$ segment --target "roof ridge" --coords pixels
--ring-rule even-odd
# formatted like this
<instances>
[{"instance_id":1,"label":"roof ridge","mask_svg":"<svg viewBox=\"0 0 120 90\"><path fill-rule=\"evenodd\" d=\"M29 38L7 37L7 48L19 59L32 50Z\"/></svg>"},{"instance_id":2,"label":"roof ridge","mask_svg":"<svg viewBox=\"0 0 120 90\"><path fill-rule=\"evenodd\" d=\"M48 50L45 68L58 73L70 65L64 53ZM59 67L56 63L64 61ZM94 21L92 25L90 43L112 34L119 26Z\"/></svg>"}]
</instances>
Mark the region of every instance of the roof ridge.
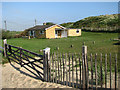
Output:
<instances>
[{"instance_id":1,"label":"roof ridge","mask_svg":"<svg viewBox=\"0 0 120 90\"><path fill-rule=\"evenodd\" d=\"M66 28L62 26L57 24L52 24L54 25L36 25L25 30L41 30L39 29L44 30L46 30L55 26L56 25L64 29L66 29Z\"/></svg>"}]
</instances>

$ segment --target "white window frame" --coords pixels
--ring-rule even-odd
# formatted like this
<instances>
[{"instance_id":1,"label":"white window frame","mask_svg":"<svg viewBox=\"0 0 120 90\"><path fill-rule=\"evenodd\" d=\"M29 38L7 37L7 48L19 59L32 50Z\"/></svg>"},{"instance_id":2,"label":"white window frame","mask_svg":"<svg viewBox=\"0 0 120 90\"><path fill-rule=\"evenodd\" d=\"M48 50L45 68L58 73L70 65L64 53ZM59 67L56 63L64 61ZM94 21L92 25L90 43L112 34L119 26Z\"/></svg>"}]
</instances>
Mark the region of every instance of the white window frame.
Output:
<instances>
[{"instance_id":1,"label":"white window frame","mask_svg":"<svg viewBox=\"0 0 120 90\"><path fill-rule=\"evenodd\" d=\"M79 33L79 29L78 30L77 28L76 33Z\"/></svg>"}]
</instances>

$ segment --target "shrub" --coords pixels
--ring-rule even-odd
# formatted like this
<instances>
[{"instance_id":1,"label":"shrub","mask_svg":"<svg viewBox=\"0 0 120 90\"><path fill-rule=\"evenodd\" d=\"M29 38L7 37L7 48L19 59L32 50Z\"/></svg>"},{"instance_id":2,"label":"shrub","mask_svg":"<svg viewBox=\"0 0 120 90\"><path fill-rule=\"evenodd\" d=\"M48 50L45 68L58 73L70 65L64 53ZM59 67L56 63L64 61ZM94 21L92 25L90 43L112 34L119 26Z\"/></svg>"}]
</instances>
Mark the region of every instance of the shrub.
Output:
<instances>
[{"instance_id":1,"label":"shrub","mask_svg":"<svg viewBox=\"0 0 120 90\"><path fill-rule=\"evenodd\" d=\"M14 36L14 38L18 38L23 37L19 34L17 34Z\"/></svg>"},{"instance_id":2,"label":"shrub","mask_svg":"<svg viewBox=\"0 0 120 90\"><path fill-rule=\"evenodd\" d=\"M8 31L2 30L2 39L9 39L15 37L9 32L11 31L6 30Z\"/></svg>"},{"instance_id":3,"label":"shrub","mask_svg":"<svg viewBox=\"0 0 120 90\"><path fill-rule=\"evenodd\" d=\"M20 36L28 36L28 32L30 32L26 30L22 32L21 31Z\"/></svg>"}]
</instances>

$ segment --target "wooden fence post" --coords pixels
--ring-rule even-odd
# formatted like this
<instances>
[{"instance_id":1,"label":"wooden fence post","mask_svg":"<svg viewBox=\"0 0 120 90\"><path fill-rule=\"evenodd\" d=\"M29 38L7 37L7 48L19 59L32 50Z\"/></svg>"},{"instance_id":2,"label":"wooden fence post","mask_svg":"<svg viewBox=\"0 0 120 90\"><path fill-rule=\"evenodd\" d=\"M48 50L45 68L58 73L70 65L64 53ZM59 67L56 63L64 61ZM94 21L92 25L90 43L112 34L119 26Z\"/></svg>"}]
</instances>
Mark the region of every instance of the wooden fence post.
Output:
<instances>
[{"instance_id":1,"label":"wooden fence post","mask_svg":"<svg viewBox=\"0 0 120 90\"><path fill-rule=\"evenodd\" d=\"M6 56L7 51L6 53L6 48L5 44L7 44L7 39L5 39L3 40L4 46L4 54L5 58Z\"/></svg>"},{"instance_id":2,"label":"wooden fence post","mask_svg":"<svg viewBox=\"0 0 120 90\"><path fill-rule=\"evenodd\" d=\"M20 61L19 62L22 68L22 47L18 48L20 49Z\"/></svg>"},{"instance_id":3,"label":"wooden fence post","mask_svg":"<svg viewBox=\"0 0 120 90\"><path fill-rule=\"evenodd\" d=\"M48 47L44 49L43 52L43 61L44 75L44 80L46 81L51 80L50 77L51 79L50 70L50 47L49 49Z\"/></svg>"},{"instance_id":4,"label":"wooden fence post","mask_svg":"<svg viewBox=\"0 0 120 90\"><path fill-rule=\"evenodd\" d=\"M87 88L87 84L88 86L87 81L88 77L86 76L88 75L87 68L87 59L86 61L87 53L87 45L86 47L83 43L82 50L83 62L83 70L82 68L83 72L83 77L82 75L83 79L83 88Z\"/></svg>"}]
</instances>

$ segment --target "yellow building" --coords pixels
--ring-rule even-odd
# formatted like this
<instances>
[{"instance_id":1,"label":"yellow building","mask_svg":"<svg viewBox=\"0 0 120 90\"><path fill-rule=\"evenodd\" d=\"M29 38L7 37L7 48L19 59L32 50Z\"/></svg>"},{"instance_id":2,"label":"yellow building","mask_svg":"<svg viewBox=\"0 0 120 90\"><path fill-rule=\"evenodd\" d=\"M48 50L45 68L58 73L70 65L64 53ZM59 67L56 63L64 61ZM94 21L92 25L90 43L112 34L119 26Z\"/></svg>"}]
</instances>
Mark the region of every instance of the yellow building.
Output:
<instances>
[{"instance_id":1,"label":"yellow building","mask_svg":"<svg viewBox=\"0 0 120 90\"><path fill-rule=\"evenodd\" d=\"M81 36L81 29L68 29L67 33L69 33L66 35L71 36Z\"/></svg>"},{"instance_id":2,"label":"yellow building","mask_svg":"<svg viewBox=\"0 0 120 90\"><path fill-rule=\"evenodd\" d=\"M60 25L55 24L53 25L48 25L42 24L44 25L37 25L31 28L27 29L23 32L27 33L24 35L38 38L61 38L69 36L80 36L81 34L81 29L68 29Z\"/></svg>"}]
</instances>

